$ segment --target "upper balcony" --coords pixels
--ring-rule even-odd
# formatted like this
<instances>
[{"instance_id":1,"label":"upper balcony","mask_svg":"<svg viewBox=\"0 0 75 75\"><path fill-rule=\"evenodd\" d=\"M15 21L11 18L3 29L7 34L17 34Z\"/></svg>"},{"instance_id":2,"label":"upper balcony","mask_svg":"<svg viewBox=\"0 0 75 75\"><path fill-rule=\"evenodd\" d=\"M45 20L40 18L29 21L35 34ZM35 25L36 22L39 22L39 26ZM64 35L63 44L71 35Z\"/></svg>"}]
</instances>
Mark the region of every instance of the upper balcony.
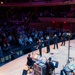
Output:
<instances>
[{"instance_id":1,"label":"upper balcony","mask_svg":"<svg viewBox=\"0 0 75 75\"><path fill-rule=\"evenodd\" d=\"M74 5L75 4L75 0L1 0L0 3L1 3L0 6L8 7L12 6L10 7L35 7L46 6L50 6L63 5Z\"/></svg>"}]
</instances>

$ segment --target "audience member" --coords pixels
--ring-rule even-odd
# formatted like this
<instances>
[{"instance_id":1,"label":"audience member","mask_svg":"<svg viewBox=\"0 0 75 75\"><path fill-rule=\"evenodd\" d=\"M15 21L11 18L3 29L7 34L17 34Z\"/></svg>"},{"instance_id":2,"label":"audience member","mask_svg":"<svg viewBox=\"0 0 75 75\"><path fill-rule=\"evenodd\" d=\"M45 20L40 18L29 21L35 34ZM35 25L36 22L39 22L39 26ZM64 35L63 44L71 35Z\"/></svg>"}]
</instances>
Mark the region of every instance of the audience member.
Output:
<instances>
[{"instance_id":1,"label":"audience member","mask_svg":"<svg viewBox=\"0 0 75 75\"><path fill-rule=\"evenodd\" d=\"M0 57L4 56L3 55L3 53L0 45Z\"/></svg>"},{"instance_id":2,"label":"audience member","mask_svg":"<svg viewBox=\"0 0 75 75\"><path fill-rule=\"evenodd\" d=\"M72 69L68 75L75 75Z\"/></svg>"},{"instance_id":3,"label":"audience member","mask_svg":"<svg viewBox=\"0 0 75 75\"><path fill-rule=\"evenodd\" d=\"M29 44L32 44L33 42L33 40L30 36L29 38Z\"/></svg>"}]
</instances>

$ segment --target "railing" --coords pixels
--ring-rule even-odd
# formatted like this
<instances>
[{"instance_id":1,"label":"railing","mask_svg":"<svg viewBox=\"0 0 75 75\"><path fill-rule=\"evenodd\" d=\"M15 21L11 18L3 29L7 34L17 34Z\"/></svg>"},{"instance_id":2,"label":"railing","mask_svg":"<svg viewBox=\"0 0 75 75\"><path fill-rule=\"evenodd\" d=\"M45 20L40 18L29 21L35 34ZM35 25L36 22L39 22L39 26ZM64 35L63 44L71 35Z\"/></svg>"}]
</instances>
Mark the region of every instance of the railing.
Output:
<instances>
[{"instance_id":1,"label":"railing","mask_svg":"<svg viewBox=\"0 0 75 75\"><path fill-rule=\"evenodd\" d=\"M34 6L32 7L37 6L35 7L39 6L37 7L42 6L49 6L62 5L74 5L75 4L75 0L73 1L64 1L60 2L62 1L58 2L60 1L52 2L54 1L50 2L52 1L47 2L49 1L36 2L31 2L33 1L27 2L13 2L15 3L12 2L8 3L10 2L7 3L1 2L0 6L7 7L30 7Z\"/></svg>"},{"instance_id":2,"label":"railing","mask_svg":"<svg viewBox=\"0 0 75 75\"><path fill-rule=\"evenodd\" d=\"M17 2L15 3L24 2L48 2L46 1L51 2L58 2L69 1L73 1L74 3L75 0L2 0L0 1L6 3L10 3L15 2L13 3Z\"/></svg>"},{"instance_id":3,"label":"railing","mask_svg":"<svg viewBox=\"0 0 75 75\"><path fill-rule=\"evenodd\" d=\"M75 23L75 18L56 18L44 17L39 17L38 19L43 22L48 22L53 21L60 22L64 22Z\"/></svg>"}]
</instances>

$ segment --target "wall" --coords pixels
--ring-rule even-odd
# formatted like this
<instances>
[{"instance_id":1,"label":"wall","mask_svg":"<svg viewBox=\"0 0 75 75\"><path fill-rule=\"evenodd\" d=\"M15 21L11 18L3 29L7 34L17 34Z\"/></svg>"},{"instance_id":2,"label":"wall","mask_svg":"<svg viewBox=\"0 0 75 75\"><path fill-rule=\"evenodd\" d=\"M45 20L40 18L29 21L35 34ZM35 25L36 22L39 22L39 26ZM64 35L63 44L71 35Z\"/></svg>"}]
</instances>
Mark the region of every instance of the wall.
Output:
<instances>
[{"instance_id":1,"label":"wall","mask_svg":"<svg viewBox=\"0 0 75 75\"><path fill-rule=\"evenodd\" d=\"M61 22L70 22L75 23L75 18L56 18L44 17L43 18L41 17L37 18L41 21L46 22L52 21Z\"/></svg>"},{"instance_id":2,"label":"wall","mask_svg":"<svg viewBox=\"0 0 75 75\"><path fill-rule=\"evenodd\" d=\"M34 28L41 30L43 30L49 27L62 29L70 31L75 32L75 25L73 24L65 23L53 22L46 22L42 23L30 23L29 25ZM62 24L62 28L61 26Z\"/></svg>"}]
</instances>

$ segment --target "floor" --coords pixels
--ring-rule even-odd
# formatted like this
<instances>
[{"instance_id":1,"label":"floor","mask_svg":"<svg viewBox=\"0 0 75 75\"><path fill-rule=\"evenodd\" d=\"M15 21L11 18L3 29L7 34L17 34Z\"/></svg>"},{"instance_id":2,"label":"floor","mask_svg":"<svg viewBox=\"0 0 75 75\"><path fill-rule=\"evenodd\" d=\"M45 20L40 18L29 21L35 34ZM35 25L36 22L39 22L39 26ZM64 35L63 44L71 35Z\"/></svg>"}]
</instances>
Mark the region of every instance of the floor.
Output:
<instances>
[{"instance_id":1,"label":"floor","mask_svg":"<svg viewBox=\"0 0 75 75\"><path fill-rule=\"evenodd\" d=\"M51 50L50 53L47 54L46 51L46 47L45 47L42 49L43 55L44 60L45 58L49 59L47 58L52 57L52 60L60 62L59 63L58 68L55 69L55 75L60 75L60 70L64 68L63 67L67 64L68 56L68 49L69 51L68 46L68 41L67 41L65 46L61 46L60 44L62 43L59 43L59 48L57 49L53 49L53 45L50 46ZM20 57L4 65L0 67L0 75L22 75L24 69L26 69L26 63L27 59L26 59L28 54L25 55ZM71 57L70 62L75 61L75 54L74 56L75 52L75 40L71 40L70 43L70 57L69 55L70 59ZM35 58L35 55L39 53L37 49L36 51L30 53L34 56Z\"/></svg>"}]
</instances>

